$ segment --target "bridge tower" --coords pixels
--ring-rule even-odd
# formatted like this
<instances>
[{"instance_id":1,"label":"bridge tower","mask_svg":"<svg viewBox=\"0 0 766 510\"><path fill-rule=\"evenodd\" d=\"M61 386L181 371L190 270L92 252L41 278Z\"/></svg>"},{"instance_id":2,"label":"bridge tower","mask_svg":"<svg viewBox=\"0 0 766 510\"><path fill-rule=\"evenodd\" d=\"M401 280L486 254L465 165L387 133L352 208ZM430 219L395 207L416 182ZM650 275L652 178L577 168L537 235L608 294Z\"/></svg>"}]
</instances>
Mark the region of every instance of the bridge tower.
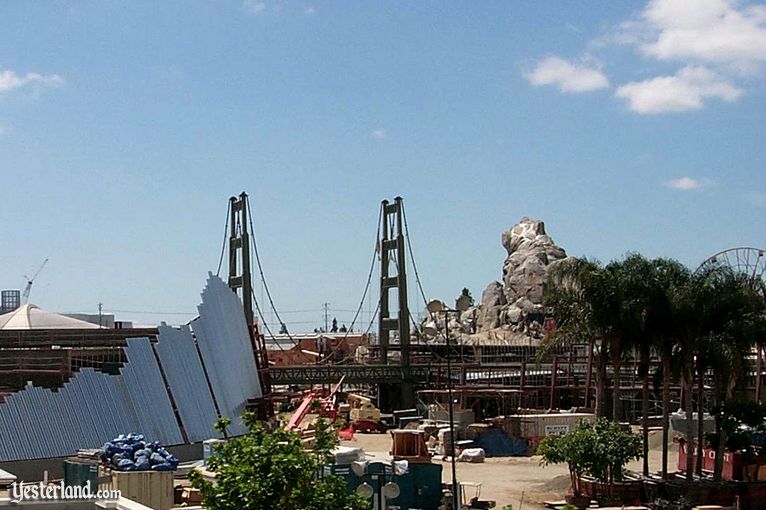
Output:
<instances>
[{"instance_id":1,"label":"bridge tower","mask_svg":"<svg viewBox=\"0 0 766 510\"><path fill-rule=\"evenodd\" d=\"M389 364L388 354L392 332L397 332L400 348L400 360L403 376L399 401L395 403L392 386L380 384L379 404L384 407L412 408L415 403L414 386L410 371L410 315L407 296L405 235L403 221L403 199L397 196L392 204L385 199L382 203L381 226L379 244L381 268L380 279L380 310L378 336L379 342L379 363L385 365ZM391 317L391 293L396 290L396 300L398 311L395 317Z\"/></svg>"},{"instance_id":2,"label":"bridge tower","mask_svg":"<svg viewBox=\"0 0 766 510\"><path fill-rule=\"evenodd\" d=\"M252 302L253 297L250 251L250 235L248 231L248 195L243 191L238 197L230 197L229 229L230 233L229 240L229 271L228 284L231 289L241 297L247 324L252 328L255 324Z\"/></svg>"},{"instance_id":3,"label":"bridge tower","mask_svg":"<svg viewBox=\"0 0 766 510\"><path fill-rule=\"evenodd\" d=\"M261 382L263 398L253 403L260 418L267 419L273 415L273 407L271 403L271 389L268 371L268 362L264 336L260 332L253 312L253 296L251 262L249 222L249 201L247 193L243 191L239 196L230 196L229 225L229 268L228 285L241 299L248 328L256 364Z\"/></svg>"}]
</instances>

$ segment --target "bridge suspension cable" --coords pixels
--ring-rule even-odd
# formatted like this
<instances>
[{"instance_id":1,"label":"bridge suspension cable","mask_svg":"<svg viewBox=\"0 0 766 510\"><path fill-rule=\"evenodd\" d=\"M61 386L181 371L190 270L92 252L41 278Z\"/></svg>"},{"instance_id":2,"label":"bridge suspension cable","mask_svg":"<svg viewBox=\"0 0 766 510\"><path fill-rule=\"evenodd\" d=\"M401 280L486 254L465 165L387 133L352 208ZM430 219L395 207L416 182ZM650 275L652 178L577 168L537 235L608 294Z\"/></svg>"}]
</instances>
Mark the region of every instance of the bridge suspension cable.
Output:
<instances>
[{"instance_id":1,"label":"bridge suspension cable","mask_svg":"<svg viewBox=\"0 0 766 510\"><path fill-rule=\"evenodd\" d=\"M229 220L231 211L231 207L227 204L227 212L226 216L224 234L222 244L221 252L216 272L216 276L220 276L220 272L222 265L226 248L229 229Z\"/></svg>"},{"instance_id":2,"label":"bridge suspension cable","mask_svg":"<svg viewBox=\"0 0 766 510\"><path fill-rule=\"evenodd\" d=\"M419 274L412 247L406 213L406 209L402 201L402 216L407 249L412 266L418 290L424 304L424 308L427 313L430 320L434 321L433 313L428 308L428 301ZM422 335L422 328L420 323L413 317L410 307L408 307L409 316L412 323L418 334L418 343L421 343ZM434 357L441 361L446 361L446 358L437 352L429 342L422 342L428 349ZM448 321L445 321L445 328L449 327Z\"/></svg>"},{"instance_id":3,"label":"bridge suspension cable","mask_svg":"<svg viewBox=\"0 0 766 510\"><path fill-rule=\"evenodd\" d=\"M275 306L267 283L265 277L257 245L257 241L253 224L252 215L252 207L250 203L249 196L246 197L247 204L248 220L252 239L251 248L253 252L257 265L262 284L271 307L276 317L280 324L285 324ZM279 344L279 342L271 331L256 298L253 290L251 288L251 292L257 310L265 328L280 348L284 351ZM289 330L285 330L289 339L295 348L300 349L300 345L292 336L289 332Z\"/></svg>"},{"instance_id":4,"label":"bridge suspension cable","mask_svg":"<svg viewBox=\"0 0 766 510\"><path fill-rule=\"evenodd\" d=\"M337 349L346 343L347 339L357 320L364 306L365 300L370 289L372 277L374 272L375 264L378 253L378 245L380 237L381 223L383 212L383 206L381 205L377 222L377 227L374 247L369 269L366 282L365 287L352 321L338 345L335 348ZM372 316L369 324L364 334L368 334L371 329L380 308L380 299L378 299L378 304L375 311ZM331 361L330 359L320 360L320 363L327 363ZM339 362L349 359L352 355L350 354Z\"/></svg>"},{"instance_id":5,"label":"bridge suspension cable","mask_svg":"<svg viewBox=\"0 0 766 510\"><path fill-rule=\"evenodd\" d=\"M431 312L427 309L428 301L422 285L415 260L410 239L410 235L407 220L406 209L402 201L402 213L406 240L409 256L412 262L413 270L418 288L426 309L429 314L429 318L431 318Z\"/></svg>"}]
</instances>

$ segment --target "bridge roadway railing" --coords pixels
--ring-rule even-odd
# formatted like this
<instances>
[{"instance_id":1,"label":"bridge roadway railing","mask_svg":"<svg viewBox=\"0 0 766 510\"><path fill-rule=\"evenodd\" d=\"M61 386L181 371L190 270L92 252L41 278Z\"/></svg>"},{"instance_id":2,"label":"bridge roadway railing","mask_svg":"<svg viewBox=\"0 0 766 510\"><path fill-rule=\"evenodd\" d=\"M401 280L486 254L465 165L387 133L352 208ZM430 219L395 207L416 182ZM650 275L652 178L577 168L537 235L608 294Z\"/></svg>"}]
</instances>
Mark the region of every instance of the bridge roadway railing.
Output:
<instances>
[{"instance_id":1,"label":"bridge roadway railing","mask_svg":"<svg viewBox=\"0 0 766 510\"><path fill-rule=\"evenodd\" d=\"M335 383L345 376L345 382L353 384L370 383L395 383L403 381L406 377L405 369L398 365L330 365L271 366L269 370L271 385L308 384L324 384ZM411 378L418 381L426 382L435 367L428 365L411 365L409 370Z\"/></svg>"},{"instance_id":2,"label":"bridge roadway railing","mask_svg":"<svg viewBox=\"0 0 766 510\"><path fill-rule=\"evenodd\" d=\"M399 365L361 364L275 366L269 367L269 374L272 385L308 384L328 384L336 382L345 376L345 383L358 384L394 383L401 382L407 378L406 370ZM549 387L554 366L549 363L498 363L496 364L455 364L452 368L452 379L460 384L485 383L508 383L525 387ZM416 383L431 383L446 380L446 364L432 363L434 364L412 364L409 368L409 378ZM566 386L573 383L570 379L571 375L577 375L579 380L573 386L582 385L587 364L573 363L565 371L563 366L559 365L555 369L558 375L557 386ZM566 377L565 372L569 373L570 377Z\"/></svg>"}]
</instances>

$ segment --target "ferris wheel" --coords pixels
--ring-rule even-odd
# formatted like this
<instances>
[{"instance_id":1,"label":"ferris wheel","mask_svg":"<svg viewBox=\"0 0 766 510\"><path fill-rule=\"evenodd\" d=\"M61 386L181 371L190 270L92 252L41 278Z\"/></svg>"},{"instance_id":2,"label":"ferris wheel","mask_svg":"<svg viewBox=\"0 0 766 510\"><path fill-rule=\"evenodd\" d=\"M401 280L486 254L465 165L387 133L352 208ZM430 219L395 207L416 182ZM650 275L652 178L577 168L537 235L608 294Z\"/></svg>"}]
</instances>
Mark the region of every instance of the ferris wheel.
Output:
<instances>
[{"instance_id":1,"label":"ferris wheel","mask_svg":"<svg viewBox=\"0 0 766 510\"><path fill-rule=\"evenodd\" d=\"M738 247L722 251L713 255L707 259L697 268L697 272L722 267L727 267L736 273L747 275L751 280L762 292L766 292L766 250L752 247Z\"/></svg>"}]
</instances>

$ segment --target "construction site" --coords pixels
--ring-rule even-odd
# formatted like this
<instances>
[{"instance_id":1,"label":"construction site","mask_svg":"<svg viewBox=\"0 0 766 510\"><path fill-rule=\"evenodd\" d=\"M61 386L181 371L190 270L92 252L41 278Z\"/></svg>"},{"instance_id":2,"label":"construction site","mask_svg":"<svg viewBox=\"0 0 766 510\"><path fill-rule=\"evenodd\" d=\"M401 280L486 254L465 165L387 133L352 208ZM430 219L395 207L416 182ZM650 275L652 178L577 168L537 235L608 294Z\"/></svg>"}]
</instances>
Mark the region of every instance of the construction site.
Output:
<instances>
[{"instance_id":1,"label":"construction site","mask_svg":"<svg viewBox=\"0 0 766 510\"><path fill-rule=\"evenodd\" d=\"M561 347L547 341L557 329L554 311L543 309L542 301L548 268L568 255L547 235L543 222L525 218L501 237L509 256L503 266L503 282L492 282L476 304L466 288L452 303L426 297L411 246L403 199L381 202L374 252L358 308L350 325L319 328L311 333L288 333L270 294L253 234L248 195L244 193L230 199L222 258L228 261L228 273L209 273L195 320L180 326L139 327L102 316L76 318L39 309L28 301L36 273L23 291L4 291L0 330L0 463L3 484L18 480L63 480L66 486L91 483L123 488L138 503L161 510L201 504L200 494L183 481L190 468L203 470L213 444L248 432L240 416L247 410L268 426L299 432L308 446L312 444L316 419L338 423L340 441L331 472L342 475L351 491L369 491L375 508L423 509L500 507L511 504L561 507L561 495L569 481L564 471L553 466L543 474L534 455L541 439L574 431L582 421L596 422L598 353L592 341ZM134 486L127 482L134 460L122 459L123 471L98 456L104 445L124 442L165 445L155 463L168 467ZM619 373L607 372L608 385L619 385L621 401L601 403L607 410L618 404L625 427L640 425L642 380L636 358L628 358ZM738 249L721 252L702 264L730 264L761 279L764 273L763 250ZM408 475L384 477L348 467L367 458L389 470L398 462L406 461ZM762 398L763 363L760 349L754 351L749 390L755 400ZM650 401L656 415L651 426L652 456L657 455L661 399L657 382ZM359 323L362 307L372 292L379 295L376 310L367 325ZM284 328L275 334L264 315L267 306ZM265 288L266 302L256 299L253 282L256 277ZM671 386L673 406L682 407L682 388ZM231 419L224 436L213 425L221 417ZM514 470L519 473L513 488L504 482ZM660 359L651 359L653 374L660 373ZM385 479L396 481L396 489L382 487ZM423 304L412 307L411 293Z\"/></svg>"}]
</instances>

